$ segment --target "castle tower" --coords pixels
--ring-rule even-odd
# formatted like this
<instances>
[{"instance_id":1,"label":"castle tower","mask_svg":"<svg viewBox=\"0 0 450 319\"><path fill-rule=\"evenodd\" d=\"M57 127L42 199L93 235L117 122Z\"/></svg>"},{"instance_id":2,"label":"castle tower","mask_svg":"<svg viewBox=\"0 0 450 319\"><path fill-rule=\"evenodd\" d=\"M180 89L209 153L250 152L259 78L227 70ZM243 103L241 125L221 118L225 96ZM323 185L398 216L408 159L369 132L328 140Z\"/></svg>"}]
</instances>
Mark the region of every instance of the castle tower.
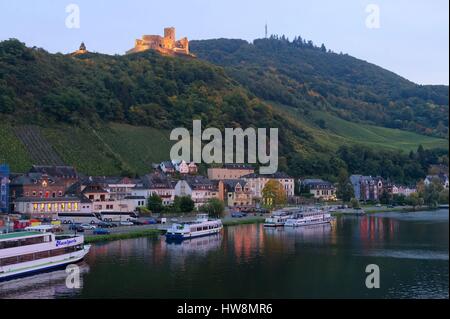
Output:
<instances>
[{"instance_id":1,"label":"castle tower","mask_svg":"<svg viewBox=\"0 0 450 319\"><path fill-rule=\"evenodd\" d=\"M84 43L85 42L82 42L78 50L72 53L72 55L80 55L88 53L87 49Z\"/></svg>"},{"instance_id":2,"label":"castle tower","mask_svg":"<svg viewBox=\"0 0 450 319\"><path fill-rule=\"evenodd\" d=\"M175 46L176 37L175 34L175 29L174 27L164 28L164 47L168 49L173 49Z\"/></svg>"},{"instance_id":3,"label":"castle tower","mask_svg":"<svg viewBox=\"0 0 450 319\"><path fill-rule=\"evenodd\" d=\"M176 37L175 34L175 28L173 27L169 27L164 29L164 36L165 38L169 38L171 40L175 42Z\"/></svg>"}]
</instances>

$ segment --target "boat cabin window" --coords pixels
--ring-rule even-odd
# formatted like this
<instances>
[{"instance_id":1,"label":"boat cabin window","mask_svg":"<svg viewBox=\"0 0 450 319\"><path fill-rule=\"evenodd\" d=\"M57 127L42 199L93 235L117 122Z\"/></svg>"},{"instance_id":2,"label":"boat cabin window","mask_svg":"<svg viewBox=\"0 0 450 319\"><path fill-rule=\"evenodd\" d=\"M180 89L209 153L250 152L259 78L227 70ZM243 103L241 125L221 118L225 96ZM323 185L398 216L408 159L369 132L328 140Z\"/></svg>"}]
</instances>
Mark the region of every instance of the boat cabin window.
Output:
<instances>
[{"instance_id":1,"label":"boat cabin window","mask_svg":"<svg viewBox=\"0 0 450 319\"><path fill-rule=\"evenodd\" d=\"M40 237L22 238L0 242L0 249L4 249L18 247L39 244L49 241L49 240L44 241L44 238L51 237L49 236L38 236Z\"/></svg>"},{"instance_id":2,"label":"boat cabin window","mask_svg":"<svg viewBox=\"0 0 450 319\"><path fill-rule=\"evenodd\" d=\"M4 258L0 258L0 267L30 261L46 258L72 253L83 249L83 245L79 245L73 246L63 248L40 252L27 254L23 255Z\"/></svg>"}]
</instances>

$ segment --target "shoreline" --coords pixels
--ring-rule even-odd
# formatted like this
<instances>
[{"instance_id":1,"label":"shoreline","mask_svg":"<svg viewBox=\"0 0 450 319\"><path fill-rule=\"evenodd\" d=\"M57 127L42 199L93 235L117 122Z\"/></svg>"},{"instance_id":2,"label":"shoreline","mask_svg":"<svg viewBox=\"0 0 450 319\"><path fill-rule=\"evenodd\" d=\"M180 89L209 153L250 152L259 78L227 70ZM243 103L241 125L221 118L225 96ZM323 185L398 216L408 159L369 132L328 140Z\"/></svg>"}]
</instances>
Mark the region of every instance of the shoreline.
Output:
<instances>
[{"instance_id":1,"label":"shoreline","mask_svg":"<svg viewBox=\"0 0 450 319\"><path fill-rule=\"evenodd\" d=\"M85 244L107 242L126 239L149 237L156 238L164 234L166 230L155 228L148 228L150 229L136 230L131 230L121 233L114 233L107 235L85 235ZM393 207L395 208L383 209L367 209L365 214L386 213L392 212L411 213L422 211L432 211L442 209L438 207L437 208L423 207L415 209L408 207ZM222 223L224 227L229 227L241 225L259 224L265 222L265 217L250 217L252 218L229 219L222 219ZM336 217L348 215L352 215L351 211L346 212L331 212L332 216Z\"/></svg>"},{"instance_id":2,"label":"shoreline","mask_svg":"<svg viewBox=\"0 0 450 319\"><path fill-rule=\"evenodd\" d=\"M107 235L89 235L85 236L84 242L87 244L113 241L125 239L129 239L147 237L157 237L162 234L163 234L163 230L152 228L154 229L138 230L133 230L129 232L119 233L115 233Z\"/></svg>"},{"instance_id":3,"label":"shoreline","mask_svg":"<svg viewBox=\"0 0 450 319\"><path fill-rule=\"evenodd\" d=\"M150 228L148 229L138 230L134 230L130 229L129 231L121 233L114 233L107 235L85 235L85 242L86 244L106 242L127 239L139 238L148 237L157 237L164 234L166 230L155 228ZM233 220L223 220L222 222L224 227L228 227L240 225L251 224L258 224L264 222L265 218L263 216L258 218L252 218Z\"/></svg>"},{"instance_id":4,"label":"shoreline","mask_svg":"<svg viewBox=\"0 0 450 319\"><path fill-rule=\"evenodd\" d=\"M418 207L415 209L412 207L407 207L399 206L401 207L388 208L378 209L371 207L366 208L362 207L366 214L387 213L394 212L407 213L411 213L427 211L433 211L442 209L446 209L445 208L437 207L436 208L424 206L422 207ZM346 210L348 211L336 212L331 212L332 216L352 215L353 211L354 210Z\"/></svg>"}]
</instances>

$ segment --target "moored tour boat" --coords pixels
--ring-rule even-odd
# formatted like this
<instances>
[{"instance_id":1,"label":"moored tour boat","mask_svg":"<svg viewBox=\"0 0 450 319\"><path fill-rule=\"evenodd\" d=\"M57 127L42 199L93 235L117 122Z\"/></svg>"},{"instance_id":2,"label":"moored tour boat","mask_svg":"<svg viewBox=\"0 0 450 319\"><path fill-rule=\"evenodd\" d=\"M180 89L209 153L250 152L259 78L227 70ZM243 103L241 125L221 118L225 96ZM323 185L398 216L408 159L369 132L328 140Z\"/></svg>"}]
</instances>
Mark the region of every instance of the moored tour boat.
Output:
<instances>
[{"instance_id":1,"label":"moored tour boat","mask_svg":"<svg viewBox=\"0 0 450 319\"><path fill-rule=\"evenodd\" d=\"M23 232L16 232L0 235L0 281L7 280L36 273L58 268L75 263L83 259L89 251L91 245L84 245L84 236L56 236L52 233L35 231L25 231Z\"/></svg>"},{"instance_id":2,"label":"moored tour boat","mask_svg":"<svg viewBox=\"0 0 450 319\"><path fill-rule=\"evenodd\" d=\"M223 227L221 220L219 219L210 220L207 214L198 214L196 220L192 222L178 223L174 224L167 230L166 235L166 240L181 240L204 236L215 234L219 233Z\"/></svg>"},{"instance_id":3,"label":"moored tour boat","mask_svg":"<svg viewBox=\"0 0 450 319\"><path fill-rule=\"evenodd\" d=\"M313 209L301 210L301 209L294 213L292 217L287 220L284 226L291 227L307 226L310 225L326 224L331 222L332 218L331 214L327 211L317 209Z\"/></svg>"},{"instance_id":4,"label":"moored tour boat","mask_svg":"<svg viewBox=\"0 0 450 319\"><path fill-rule=\"evenodd\" d=\"M281 210L279 211L274 211L272 215L269 217L265 219L264 227L277 227L284 226L285 222L293 215L290 211Z\"/></svg>"}]
</instances>

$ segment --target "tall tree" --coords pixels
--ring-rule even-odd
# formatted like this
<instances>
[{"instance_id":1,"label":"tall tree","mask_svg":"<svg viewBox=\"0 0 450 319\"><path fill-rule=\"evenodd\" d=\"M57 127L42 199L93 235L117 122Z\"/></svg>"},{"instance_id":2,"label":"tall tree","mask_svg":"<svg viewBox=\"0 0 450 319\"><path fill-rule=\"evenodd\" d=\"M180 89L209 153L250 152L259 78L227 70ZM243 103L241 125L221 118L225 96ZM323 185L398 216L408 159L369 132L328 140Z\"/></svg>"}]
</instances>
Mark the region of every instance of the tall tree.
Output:
<instances>
[{"instance_id":1,"label":"tall tree","mask_svg":"<svg viewBox=\"0 0 450 319\"><path fill-rule=\"evenodd\" d=\"M339 172L338 178L337 191L337 197L343 201L346 202L350 202L353 197L355 196L354 194L354 190L349 178L347 170L343 168L341 168Z\"/></svg>"},{"instance_id":2,"label":"tall tree","mask_svg":"<svg viewBox=\"0 0 450 319\"><path fill-rule=\"evenodd\" d=\"M152 213L156 213L158 214L162 211L163 207L162 199L157 194L153 194L148 198L147 203L147 207Z\"/></svg>"},{"instance_id":3,"label":"tall tree","mask_svg":"<svg viewBox=\"0 0 450 319\"><path fill-rule=\"evenodd\" d=\"M287 201L287 196L282 184L275 180L272 180L268 181L263 189L262 193L264 205L267 207L272 208L284 205Z\"/></svg>"}]
</instances>

